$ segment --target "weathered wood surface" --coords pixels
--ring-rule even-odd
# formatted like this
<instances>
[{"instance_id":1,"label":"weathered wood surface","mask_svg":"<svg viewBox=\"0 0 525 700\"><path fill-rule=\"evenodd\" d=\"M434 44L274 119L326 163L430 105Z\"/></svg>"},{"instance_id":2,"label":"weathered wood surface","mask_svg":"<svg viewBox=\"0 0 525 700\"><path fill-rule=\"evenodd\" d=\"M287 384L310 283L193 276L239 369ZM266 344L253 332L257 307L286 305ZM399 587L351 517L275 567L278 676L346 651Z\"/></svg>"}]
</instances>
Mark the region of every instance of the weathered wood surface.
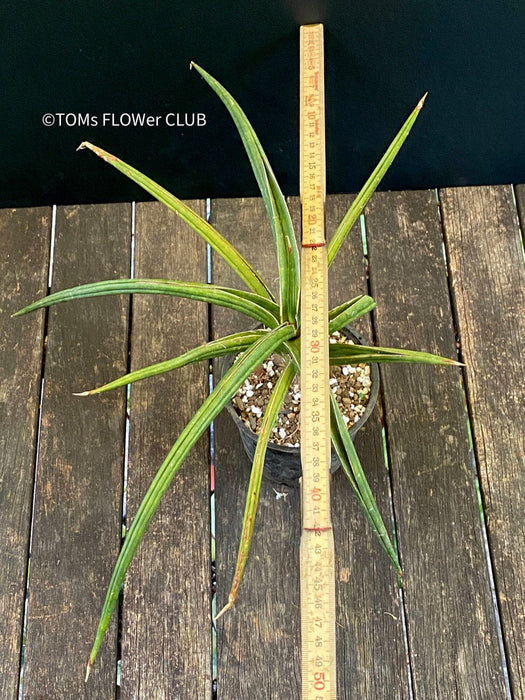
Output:
<instances>
[{"instance_id":1,"label":"weathered wood surface","mask_svg":"<svg viewBox=\"0 0 525 700\"><path fill-rule=\"evenodd\" d=\"M524 426L525 390L525 272L522 237L511 186L444 190L441 194L444 224L463 356L466 368L468 402L472 423L474 443L481 481L484 508L493 563L498 603L501 613L505 646L508 655L510 683L515 698L525 699L525 435ZM523 207L523 189L518 187L518 198Z\"/></svg>"},{"instance_id":2,"label":"weathered wood surface","mask_svg":"<svg viewBox=\"0 0 525 700\"><path fill-rule=\"evenodd\" d=\"M207 437L203 437L192 451L171 485L149 527L130 569L124 588L122 631L122 677L121 700L145 698L202 698L211 696L212 649L210 631L211 595L209 447ZM200 363L132 385L130 396L130 436L127 523L131 522L151 480L186 423L208 394L208 373L205 364ZM201 302L154 295L138 295L133 298L131 337L131 370L176 356L208 340L208 308ZM193 231L159 203L141 203L136 206L135 276L207 282L206 245ZM205 202L190 202L202 216L205 212Z\"/></svg>"},{"instance_id":3,"label":"weathered wood surface","mask_svg":"<svg viewBox=\"0 0 525 700\"><path fill-rule=\"evenodd\" d=\"M381 368L389 458L391 465L397 533L404 576L404 591L411 670L416 698L504 698L505 690L476 492L476 472L471 458L460 373L457 369L398 365ZM423 349L456 359L456 350L437 201L434 192L379 193L370 204L366 216L372 295L378 304L375 314L378 345Z\"/></svg>"},{"instance_id":4,"label":"weathered wood surface","mask_svg":"<svg viewBox=\"0 0 525 700\"><path fill-rule=\"evenodd\" d=\"M524 497L523 364L525 276L518 218L525 219L525 190L517 186L517 207L510 188L477 188L441 191L439 207L435 192L375 194L365 214L368 256L364 257L359 226L355 228L332 269L332 304L370 288L379 307L360 332L381 344L414 347L460 357L466 370L384 366L380 408L355 441L385 519L393 512L404 572L402 593L385 556L370 533L342 472L333 478L333 518L337 545L339 698L524 698ZM208 442L202 439L176 477L139 550L123 589L121 642L118 646L116 615L87 686L83 682L84 667L120 541L126 406L124 390L86 399L71 396L72 391L90 387L136 367L171 356L208 338L247 326L245 319L223 310L161 297L112 298L70 303L21 319L10 319L11 312L46 291L51 211L39 209L0 212L1 252L0 357L0 525L2 529L0 695L18 698L24 597L31 521L33 534L22 697L177 698L211 697L212 629ZM279 500L271 484L263 485L251 554L235 608L217 622L217 698L299 698L300 679L298 574L299 500L296 488ZM130 394L128 525L150 480L183 425L207 393L207 364L134 385ZM131 205L57 208L53 290L88 280L129 276ZM226 602L237 551L249 466L229 417L221 415L215 423L217 610ZM136 206L136 276L206 279L205 246L157 203ZM212 200L211 221L252 260L275 289L277 273L261 200ZM328 197L327 223L330 234L351 200L351 196ZM34 506L31 516L41 366L45 376ZM231 272L213 255L212 281L233 284ZM487 528L487 552L475 487L478 474ZM119 648L122 660L121 687L115 685ZM501 399L501 375L511 387ZM290 202L297 219L297 201Z\"/></svg>"},{"instance_id":5,"label":"weathered wood surface","mask_svg":"<svg viewBox=\"0 0 525 700\"><path fill-rule=\"evenodd\" d=\"M123 392L108 394L98 401L76 397L72 393L105 381L126 368L128 305L127 298L115 297L64 304L49 309L39 451L34 502L33 534L27 619L27 640L24 675L24 696L36 700L42 697L81 697L84 693L84 671L104 592L119 545L118 531L121 515L125 397ZM131 205L58 207L56 217L55 251L52 291L95 279L126 276L129 269L129 239ZM101 659L100 670L88 692L90 697L111 698L113 693L117 647L117 626L114 620ZM19 297L21 303L32 301L23 288ZM14 319L13 323L24 327L26 319Z\"/></svg>"},{"instance_id":6,"label":"weathered wood surface","mask_svg":"<svg viewBox=\"0 0 525 700\"><path fill-rule=\"evenodd\" d=\"M0 697L11 700L17 697L20 671L25 594L30 534L34 454L36 449L38 409L44 333L44 313L36 314L22 327L9 317L20 307L21 294L26 293L33 299L47 292L49 250L51 229L51 209L46 208L26 210L0 210L0 514L1 565L0 570Z\"/></svg>"},{"instance_id":7,"label":"weathered wood surface","mask_svg":"<svg viewBox=\"0 0 525 700\"><path fill-rule=\"evenodd\" d=\"M298 492L285 489L287 498L277 499L273 484L264 481L261 489L260 502L249 559L237 602L217 623L218 645L218 697L230 698L271 697L296 698L300 684L299 633L299 557L300 516ZM228 415L221 414L215 424L215 470L217 593L217 611L226 603L235 565L249 475L249 462L242 447L238 432ZM272 243L272 234L265 217L262 199L241 199L232 204L230 200L211 201L211 221L225 236L235 240L241 253L256 264L271 288L275 291L277 280L277 265ZM247 328L246 319L238 313L225 309L214 309L212 333L215 338ZM234 272L215 254L212 260L213 283L238 286Z\"/></svg>"},{"instance_id":8,"label":"weathered wood surface","mask_svg":"<svg viewBox=\"0 0 525 700\"><path fill-rule=\"evenodd\" d=\"M43 535L32 539L27 635L33 642L26 649L24 676L24 695L29 698L80 695L84 689L82 668L89 652L89 645L99 612L99 602L111 565L107 557L117 554L122 484L124 402L122 394L105 397L103 412L91 402L83 402L71 393L94 382L107 381L111 372L124 369L127 347L127 300L123 299L114 304L102 298L92 305L85 302L53 308L48 315L48 333L33 525L33 531ZM125 275L129 268L128 235L131 209L129 205L111 205L104 207L70 207L57 209L54 270L52 289L65 288L94 278ZM104 670L95 681L93 691L102 698L111 696L116 658L116 625L112 625L104 656ZM23 292L24 301L31 301Z\"/></svg>"}]
</instances>

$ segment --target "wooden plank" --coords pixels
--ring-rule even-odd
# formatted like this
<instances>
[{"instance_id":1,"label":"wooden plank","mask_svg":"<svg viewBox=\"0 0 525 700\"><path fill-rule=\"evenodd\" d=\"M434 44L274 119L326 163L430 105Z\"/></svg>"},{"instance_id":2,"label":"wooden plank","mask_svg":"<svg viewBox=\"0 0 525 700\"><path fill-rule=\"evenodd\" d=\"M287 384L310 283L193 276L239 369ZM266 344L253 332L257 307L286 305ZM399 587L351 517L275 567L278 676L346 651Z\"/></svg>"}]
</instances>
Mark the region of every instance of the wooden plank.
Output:
<instances>
[{"instance_id":1,"label":"wooden plank","mask_svg":"<svg viewBox=\"0 0 525 700\"><path fill-rule=\"evenodd\" d=\"M476 493L476 475L471 459L460 376L458 369L397 365L382 370L385 413L401 561L404 571L404 590L414 693L419 698L502 698L506 696ZM375 318L379 345L417 348L454 357L456 352L438 208L433 191L404 193L383 193L373 196L366 213L372 292L378 306Z\"/></svg>"},{"instance_id":2,"label":"wooden plank","mask_svg":"<svg viewBox=\"0 0 525 700\"><path fill-rule=\"evenodd\" d=\"M236 605L218 624L218 691L226 697L300 697L298 553L300 532L299 489L284 488L287 498L277 500L272 484L264 482L249 563ZM343 474L338 472L333 483L333 513L336 544L338 595L339 697L385 698L406 697L408 683L401 621L395 575L364 520ZM226 599L236 557L249 469L237 432L228 417L221 415L216 423L216 462L218 610ZM261 199L212 201L212 221L256 266L275 289L277 285L276 266L270 232ZM356 230L331 271L331 303L335 304L366 290L360 232ZM356 441L382 508L388 518L388 477L384 468L378 412ZM250 323L232 312L219 309L214 312L214 336L248 327ZM328 197L327 224L331 232L349 205L349 198ZM214 281L237 286L235 278L222 262L214 258ZM294 200L291 207L297 231L299 227L299 204Z\"/></svg>"},{"instance_id":3,"label":"wooden plank","mask_svg":"<svg viewBox=\"0 0 525 700\"><path fill-rule=\"evenodd\" d=\"M525 404L525 376L523 358L525 342L525 269L520 228L511 186L444 189L440 193L463 356L466 366L467 386L475 449L480 472L483 501L509 668L509 677L514 698L525 698L525 434L523 427L523 408ZM518 188L518 202L525 207L524 186Z\"/></svg>"},{"instance_id":4,"label":"wooden plank","mask_svg":"<svg viewBox=\"0 0 525 700\"><path fill-rule=\"evenodd\" d=\"M299 553L300 519L298 489L283 488L287 498L277 499L271 483L263 481L249 560L236 604L217 623L217 651L218 657L217 688L220 698L298 698L300 690L299 623ZM223 411L215 423L215 468L217 593L217 611L226 603L236 561L249 475L249 461L243 450L237 429ZM270 231L261 199L211 200L211 221L257 268L273 289L277 287L277 268ZM254 323L237 313L214 307L212 332L214 337L253 327ZM213 255L213 282L241 288L242 284L219 257Z\"/></svg>"},{"instance_id":5,"label":"wooden plank","mask_svg":"<svg viewBox=\"0 0 525 700\"><path fill-rule=\"evenodd\" d=\"M363 515L346 477L341 470L334 476L332 503L333 522L336 550L338 590L338 689L340 698L361 698L371 700L404 698L408 696L408 673L398 586L396 573L377 541ZM356 437L356 448L386 525L392 518L389 478L384 459L379 407L377 407L366 424ZM329 272L331 294L330 305L334 306L361 293L368 293L360 223L358 222L341 248ZM333 233L350 205L351 199L347 196L327 197L326 220L328 233ZM354 325L368 343L373 344L370 315Z\"/></svg>"},{"instance_id":6,"label":"wooden plank","mask_svg":"<svg viewBox=\"0 0 525 700\"><path fill-rule=\"evenodd\" d=\"M44 312L35 315L25 323L10 316L28 300L46 294L47 286L51 224L51 209L47 208L0 210L0 499L0 531L2 535L2 565L0 569L0 697L10 700L18 697L27 565L28 560L33 482L44 331Z\"/></svg>"},{"instance_id":7,"label":"wooden plank","mask_svg":"<svg viewBox=\"0 0 525 700\"><path fill-rule=\"evenodd\" d=\"M332 487L332 511L336 556L337 608L338 698L386 699L406 698L408 694L408 678L400 601L396 574L365 519L344 473L340 469L334 476ZM368 292L360 223L358 222L348 236L329 271L330 308L359 294ZM389 479L384 460L379 410L378 406L356 438L356 447L386 524L390 521L392 509L389 491ZM333 234L354 199L346 194L326 197L326 225L328 238ZM373 343L370 316L366 316L354 325L368 343ZM294 207L296 227L300 226L299 210Z\"/></svg>"},{"instance_id":8,"label":"wooden plank","mask_svg":"<svg viewBox=\"0 0 525 700\"><path fill-rule=\"evenodd\" d=\"M113 698L115 693L117 626L114 617L105 643L88 683L84 683L85 666L93 640L105 593L120 543L125 404L125 391L84 399L72 396L72 392L98 385L126 370L128 299L121 296L78 301L54 307L49 312L47 353L35 500L34 532L31 560L24 698ZM129 276L131 209L129 204L58 207L57 212L53 291L83 282Z\"/></svg>"},{"instance_id":9,"label":"wooden plank","mask_svg":"<svg viewBox=\"0 0 525 700\"><path fill-rule=\"evenodd\" d=\"M163 498L132 564L125 585L122 630L122 679L121 698L176 698L182 700L211 696L212 649L210 612L211 602L209 440L203 437L192 451ZM130 437L128 495L128 524L134 516L145 492L176 438L208 394L208 368L206 363L200 363L132 385L130 400ZM207 277L206 244L189 227L159 203L144 203L136 205L136 244L135 277L151 277L205 282ZM133 300L131 359L133 369L176 356L208 340L208 308L201 302L160 296L136 295ZM187 202L201 214L205 216L205 202Z\"/></svg>"}]
</instances>

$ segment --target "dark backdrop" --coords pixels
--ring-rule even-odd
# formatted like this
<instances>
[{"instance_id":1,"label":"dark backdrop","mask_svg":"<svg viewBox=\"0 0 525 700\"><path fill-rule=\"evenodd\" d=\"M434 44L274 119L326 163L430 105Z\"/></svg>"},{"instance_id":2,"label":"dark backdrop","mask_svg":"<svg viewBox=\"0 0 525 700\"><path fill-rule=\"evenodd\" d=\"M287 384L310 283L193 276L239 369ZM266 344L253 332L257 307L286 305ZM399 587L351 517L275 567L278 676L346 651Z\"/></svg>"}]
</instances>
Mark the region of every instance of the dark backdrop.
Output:
<instances>
[{"instance_id":1,"label":"dark backdrop","mask_svg":"<svg viewBox=\"0 0 525 700\"><path fill-rule=\"evenodd\" d=\"M524 50L525 4L517 0L370 0L366 2L216 1L211 2L66 0L4 1L0 10L2 109L0 136L0 206L113 201L144 198L141 190L86 151L74 152L81 140L91 140L145 171L181 197L226 197L256 194L256 187L239 140L224 108L197 73L188 69L190 59L200 63L232 92L249 115L287 195L298 192L298 24L324 21L327 105L327 186L329 193L357 191L404 119L425 91L430 91L424 112L382 187L396 189L525 181L525 69ZM160 118L158 127L102 126L103 113L121 115L143 113ZM167 127L163 122L167 114L178 113L182 126ZM205 114L206 126L183 126L199 113ZM42 119L48 112L55 120L54 126L43 126ZM78 115L99 123L80 125Z\"/></svg>"}]
</instances>

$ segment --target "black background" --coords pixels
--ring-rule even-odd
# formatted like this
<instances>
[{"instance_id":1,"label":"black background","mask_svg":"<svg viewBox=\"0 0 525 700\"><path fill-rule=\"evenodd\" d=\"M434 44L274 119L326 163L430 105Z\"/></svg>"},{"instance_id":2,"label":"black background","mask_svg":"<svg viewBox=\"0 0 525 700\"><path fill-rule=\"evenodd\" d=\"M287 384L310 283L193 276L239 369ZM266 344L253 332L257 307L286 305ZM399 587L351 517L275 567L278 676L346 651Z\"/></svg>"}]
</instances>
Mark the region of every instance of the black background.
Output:
<instances>
[{"instance_id":1,"label":"black background","mask_svg":"<svg viewBox=\"0 0 525 700\"><path fill-rule=\"evenodd\" d=\"M7 0L0 8L2 109L0 125L0 206L24 206L57 203L102 202L148 198L141 190L89 152L74 152L81 140L92 141L147 173L180 197L227 197L257 195L256 185L237 134L224 107L197 73L189 70L189 60L195 60L223 83L242 105L259 136L286 194L298 194L298 24L323 20L325 33L328 193L357 191L410 111L428 89L430 96L410 138L382 185L382 189L416 189L454 185L523 182L525 167L525 3L519 1L417 0L350 2L297 2L278 0L243 2L202 2L67 0L30 2ZM152 115L205 113L205 128L42 126L42 115L48 113L145 112Z\"/></svg>"}]
</instances>

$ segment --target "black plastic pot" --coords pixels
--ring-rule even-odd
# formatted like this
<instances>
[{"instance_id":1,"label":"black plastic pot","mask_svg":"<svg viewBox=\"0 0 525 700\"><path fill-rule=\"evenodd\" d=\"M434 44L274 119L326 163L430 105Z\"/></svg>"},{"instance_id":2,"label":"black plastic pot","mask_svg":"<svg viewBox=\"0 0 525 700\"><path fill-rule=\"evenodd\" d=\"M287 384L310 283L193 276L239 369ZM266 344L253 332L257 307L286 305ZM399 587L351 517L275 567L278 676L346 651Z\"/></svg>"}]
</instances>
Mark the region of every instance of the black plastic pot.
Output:
<instances>
[{"instance_id":1,"label":"black plastic pot","mask_svg":"<svg viewBox=\"0 0 525 700\"><path fill-rule=\"evenodd\" d=\"M263 474L265 478L275 483L292 487L297 485L302 472L300 456L300 448L278 445L270 442L266 452L264 470ZM251 461L254 457L258 436L240 418L232 403L230 401L225 407L239 430L242 442L246 452ZM353 438L368 419L377 402L379 387L379 372L377 364L371 364L371 379L372 383L369 400L365 411L359 420L349 428L350 437ZM220 376L224 375L231 365L234 359L231 355L219 359L218 364ZM363 339L355 330L349 327L344 327L341 332L358 344L363 344ZM331 473L335 472L340 466L339 459L332 448L331 463Z\"/></svg>"}]
</instances>

